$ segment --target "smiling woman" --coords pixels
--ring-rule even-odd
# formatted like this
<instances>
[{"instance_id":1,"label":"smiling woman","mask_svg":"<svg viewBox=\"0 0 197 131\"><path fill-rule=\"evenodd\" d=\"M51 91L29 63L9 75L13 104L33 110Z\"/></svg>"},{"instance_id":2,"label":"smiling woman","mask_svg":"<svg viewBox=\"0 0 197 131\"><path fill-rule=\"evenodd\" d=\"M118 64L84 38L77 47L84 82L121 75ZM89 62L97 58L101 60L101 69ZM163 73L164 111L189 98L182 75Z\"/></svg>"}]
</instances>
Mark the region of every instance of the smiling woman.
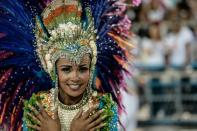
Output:
<instances>
[{"instance_id":1,"label":"smiling woman","mask_svg":"<svg viewBox=\"0 0 197 131\"><path fill-rule=\"evenodd\" d=\"M75 10L69 10L72 12L63 15L66 20L56 25L52 28L48 24L44 23L50 35L46 44L42 44L46 42L45 37L39 37L45 32L40 32L41 29L39 20L37 24L36 36L37 52L44 68L50 75L55 85L56 86L49 91L41 92L37 93L30 98L30 100L25 102L24 115L24 127L31 129L46 131L53 130L51 131L59 130L66 131L70 130L75 131L86 131L99 129L104 130L117 130L118 123L117 110L117 106L109 94L98 93L93 91L94 85L95 66L97 58L97 52L94 26L91 20L90 8L86 6L86 13L89 23L83 28L80 23L81 16L83 12L81 12L80 4L75 1L71 2L68 1L61 3L61 1L57 1L51 3L42 14L44 21L46 21L49 17L46 13L48 8L52 6L56 10L68 8L75 8ZM55 18L49 23L53 23L53 21L59 21L58 17L62 17L60 11ZM79 16L75 15L79 12ZM55 13L52 10L51 13Z\"/></svg>"},{"instance_id":2,"label":"smiling woman","mask_svg":"<svg viewBox=\"0 0 197 131\"><path fill-rule=\"evenodd\" d=\"M51 90L47 92L40 92L32 96L28 102L27 100L25 104L24 121L24 129L27 129L27 126L30 130L53 131L57 131L61 130L63 131L67 130L76 131L83 131L100 129L107 130L117 130L117 108L111 97L103 94L97 94L97 92L91 93L91 87L89 87L90 74L91 62L91 54L86 53L82 56L79 63L76 63L76 61L71 61L64 57L58 58L55 63L55 67L57 75L57 88ZM103 103L108 102L108 105ZM102 104L99 104L99 100ZM53 99L55 96L55 100Z\"/></svg>"}]
</instances>

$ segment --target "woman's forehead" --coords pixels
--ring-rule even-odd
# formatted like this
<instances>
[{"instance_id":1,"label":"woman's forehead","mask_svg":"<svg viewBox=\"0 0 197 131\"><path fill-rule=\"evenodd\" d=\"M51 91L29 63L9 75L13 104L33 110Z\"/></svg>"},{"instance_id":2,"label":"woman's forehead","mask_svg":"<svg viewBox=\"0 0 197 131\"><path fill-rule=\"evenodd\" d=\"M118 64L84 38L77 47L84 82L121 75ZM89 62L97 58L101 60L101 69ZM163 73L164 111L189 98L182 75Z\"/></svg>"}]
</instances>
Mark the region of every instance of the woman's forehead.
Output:
<instances>
[{"instance_id":1,"label":"woman's forehead","mask_svg":"<svg viewBox=\"0 0 197 131\"><path fill-rule=\"evenodd\" d=\"M68 59L66 58L59 58L57 62L57 65L76 65L76 63L74 63ZM91 59L90 61L90 55L89 54L85 54L81 59L79 65L90 64Z\"/></svg>"}]
</instances>

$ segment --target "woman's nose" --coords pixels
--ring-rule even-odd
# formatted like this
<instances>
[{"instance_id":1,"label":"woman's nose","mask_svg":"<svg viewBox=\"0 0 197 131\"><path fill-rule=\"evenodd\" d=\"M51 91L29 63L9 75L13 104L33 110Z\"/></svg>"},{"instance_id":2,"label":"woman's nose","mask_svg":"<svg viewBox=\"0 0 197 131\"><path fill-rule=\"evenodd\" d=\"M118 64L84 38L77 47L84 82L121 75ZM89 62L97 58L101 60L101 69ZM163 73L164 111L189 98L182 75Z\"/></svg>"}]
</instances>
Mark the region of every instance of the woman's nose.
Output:
<instances>
[{"instance_id":1,"label":"woman's nose","mask_svg":"<svg viewBox=\"0 0 197 131\"><path fill-rule=\"evenodd\" d=\"M73 71L71 75L71 79L75 81L79 80L79 75L78 71Z\"/></svg>"}]
</instances>

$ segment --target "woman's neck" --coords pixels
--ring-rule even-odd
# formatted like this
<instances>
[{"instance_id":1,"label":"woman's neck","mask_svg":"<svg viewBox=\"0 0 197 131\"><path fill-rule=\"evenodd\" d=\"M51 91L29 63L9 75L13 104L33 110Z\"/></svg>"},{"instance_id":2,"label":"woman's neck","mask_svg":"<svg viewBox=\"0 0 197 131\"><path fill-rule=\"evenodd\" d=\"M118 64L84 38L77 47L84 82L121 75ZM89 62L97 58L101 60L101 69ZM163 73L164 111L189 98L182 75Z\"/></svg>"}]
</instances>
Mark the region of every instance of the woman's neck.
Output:
<instances>
[{"instance_id":1,"label":"woman's neck","mask_svg":"<svg viewBox=\"0 0 197 131\"><path fill-rule=\"evenodd\" d=\"M81 96L73 97L68 95L63 92L64 91L59 90L59 96L58 94L59 99L63 104L68 105L74 105L80 102L83 97L83 94L79 95Z\"/></svg>"}]
</instances>

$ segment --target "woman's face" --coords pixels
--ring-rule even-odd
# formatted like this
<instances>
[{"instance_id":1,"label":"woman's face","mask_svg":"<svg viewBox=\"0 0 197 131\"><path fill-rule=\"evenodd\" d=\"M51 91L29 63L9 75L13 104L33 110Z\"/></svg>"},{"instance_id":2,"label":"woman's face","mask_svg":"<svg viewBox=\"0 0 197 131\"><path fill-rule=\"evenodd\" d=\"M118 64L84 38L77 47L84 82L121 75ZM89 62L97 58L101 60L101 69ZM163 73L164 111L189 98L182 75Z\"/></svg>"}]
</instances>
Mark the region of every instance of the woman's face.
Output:
<instances>
[{"instance_id":1,"label":"woman's face","mask_svg":"<svg viewBox=\"0 0 197 131\"><path fill-rule=\"evenodd\" d=\"M64 58L60 58L56 63L58 76L59 80L59 85L63 92L64 94L69 96L76 97L82 95L86 88L87 88L90 76L90 64L91 62L89 54L86 54L81 60L81 61L79 65L75 64Z\"/></svg>"}]
</instances>

